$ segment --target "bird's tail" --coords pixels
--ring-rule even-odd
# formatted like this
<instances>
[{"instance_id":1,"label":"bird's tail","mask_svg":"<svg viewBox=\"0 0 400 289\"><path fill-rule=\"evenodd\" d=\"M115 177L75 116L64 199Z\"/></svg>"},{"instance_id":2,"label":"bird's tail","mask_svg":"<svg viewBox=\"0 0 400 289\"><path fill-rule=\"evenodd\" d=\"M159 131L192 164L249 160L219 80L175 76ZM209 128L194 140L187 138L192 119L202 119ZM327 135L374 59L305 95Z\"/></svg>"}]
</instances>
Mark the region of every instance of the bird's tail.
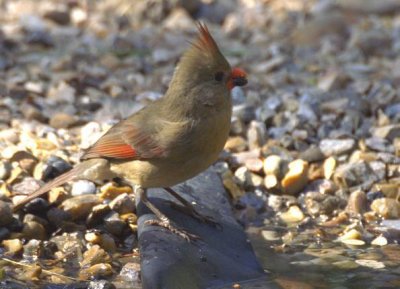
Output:
<instances>
[{"instance_id":1,"label":"bird's tail","mask_svg":"<svg viewBox=\"0 0 400 289\"><path fill-rule=\"evenodd\" d=\"M47 183L37 190L15 205L14 204L13 211L15 212L22 208L23 206L32 200L38 197L39 197L52 189L52 188L63 185L65 183L73 180L78 176L82 174L86 168L84 166L78 165L69 171L59 176L53 180Z\"/></svg>"}]
</instances>

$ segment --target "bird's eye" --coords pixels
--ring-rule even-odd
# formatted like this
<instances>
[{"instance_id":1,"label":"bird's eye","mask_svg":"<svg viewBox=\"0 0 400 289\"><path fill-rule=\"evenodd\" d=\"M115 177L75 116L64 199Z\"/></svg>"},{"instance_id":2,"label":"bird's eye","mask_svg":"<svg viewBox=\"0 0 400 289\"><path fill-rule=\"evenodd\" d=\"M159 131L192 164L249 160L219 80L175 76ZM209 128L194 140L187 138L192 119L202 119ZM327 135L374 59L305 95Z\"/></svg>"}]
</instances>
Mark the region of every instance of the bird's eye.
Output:
<instances>
[{"instance_id":1,"label":"bird's eye","mask_svg":"<svg viewBox=\"0 0 400 289\"><path fill-rule=\"evenodd\" d=\"M224 73L222 72L216 72L214 77L216 81L220 82L221 81L224 79Z\"/></svg>"}]
</instances>

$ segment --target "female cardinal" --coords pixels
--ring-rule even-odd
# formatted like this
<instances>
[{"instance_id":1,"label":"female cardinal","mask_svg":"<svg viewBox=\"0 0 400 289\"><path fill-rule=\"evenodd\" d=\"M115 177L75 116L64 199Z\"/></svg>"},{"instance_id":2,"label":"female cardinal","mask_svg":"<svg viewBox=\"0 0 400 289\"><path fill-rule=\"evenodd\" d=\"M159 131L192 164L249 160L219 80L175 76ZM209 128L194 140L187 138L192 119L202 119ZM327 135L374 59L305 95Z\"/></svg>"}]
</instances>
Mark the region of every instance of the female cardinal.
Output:
<instances>
[{"instance_id":1,"label":"female cardinal","mask_svg":"<svg viewBox=\"0 0 400 289\"><path fill-rule=\"evenodd\" d=\"M204 24L198 24L199 35L196 40L181 58L165 96L147 106L138 112L116 124L90 148L83 155L80 163L71 170L51 181L14 206L14 212L31 200L40 196L55 187L73 180L86 179L94 182L117 177L136 185L135 190L144 204L159 218L155 221L151 221L151 224L162 226L187 239L192 239L193 235L172 225L168 218L157 209L147 198L146 189L153 187L162 187L177 198L196 217L206 221L209 219L196 213L192 205L175 192L170 187L197 175L216 161L220 152L223 148L229 133L232 108L230 91L233 87L246 85L247 81L245 72L238 68L232 69Z\"/></svg>"}]
</instances>

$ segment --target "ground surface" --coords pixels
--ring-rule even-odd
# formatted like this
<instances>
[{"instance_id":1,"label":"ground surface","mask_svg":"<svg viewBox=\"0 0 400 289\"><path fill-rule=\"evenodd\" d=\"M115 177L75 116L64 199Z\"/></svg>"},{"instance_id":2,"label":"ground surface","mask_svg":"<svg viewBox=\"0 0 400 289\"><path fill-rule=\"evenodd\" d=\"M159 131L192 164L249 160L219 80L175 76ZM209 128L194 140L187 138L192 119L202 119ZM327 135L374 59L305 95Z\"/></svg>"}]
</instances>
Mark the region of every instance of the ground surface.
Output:
<instances>
[{"instance_id":1,"label":"ground surface","mask_svg":"<svg viewBox=\"0 0 400 289\"><path fill-rule=\"evenodd\" d=\"M93 278L110 280L119 289L127 284L140 286L134 202L130 187L109 183L99 187L84 180L53 190L46 199L31 203L24 212L12 215L9 204L68 169L78 161L81 150L89 146L112 124L158 98L165 92L177 61L196 32L195 19L204 19L232 66L240 66L249 73L249 85L233 91L234 107L231 136L216 166L232 199L238 219L248 230L266 269L272 272L283 288L399 288L400 210L399 197L400 175L400 3L394 0L378 1L346 0L184 1L173 0L153 1L1 1L0 5L0 223L1 255L0 278L34 286L43 282L68 283ZM292 272L305 272L302 278Z\"/></svg>"}]
</instances>

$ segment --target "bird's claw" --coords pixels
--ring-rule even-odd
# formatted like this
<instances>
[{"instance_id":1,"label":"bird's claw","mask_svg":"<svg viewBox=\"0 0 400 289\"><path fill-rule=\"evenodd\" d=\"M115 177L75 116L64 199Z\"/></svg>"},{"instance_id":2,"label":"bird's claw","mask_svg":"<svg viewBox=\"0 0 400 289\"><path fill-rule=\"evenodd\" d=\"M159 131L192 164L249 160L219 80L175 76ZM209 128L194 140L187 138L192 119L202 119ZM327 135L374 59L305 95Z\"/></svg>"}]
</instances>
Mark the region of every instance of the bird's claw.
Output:
<instances>
[{"instance_id":1,"label":"bird's claw","mask_svg":"<svg viewBox=\"0 0 400 289\"><path fill-rule=\"evenodd\" d=\"M163 220L153 219L145 221L145 225L150 225L159 226L165 228L169 231L181 237L187 241L189 242L193 242L202 239L198 236L190 233L185 230L178 228L171 224L172 223L168 220Z\"/></svg>"}]
</instances>

